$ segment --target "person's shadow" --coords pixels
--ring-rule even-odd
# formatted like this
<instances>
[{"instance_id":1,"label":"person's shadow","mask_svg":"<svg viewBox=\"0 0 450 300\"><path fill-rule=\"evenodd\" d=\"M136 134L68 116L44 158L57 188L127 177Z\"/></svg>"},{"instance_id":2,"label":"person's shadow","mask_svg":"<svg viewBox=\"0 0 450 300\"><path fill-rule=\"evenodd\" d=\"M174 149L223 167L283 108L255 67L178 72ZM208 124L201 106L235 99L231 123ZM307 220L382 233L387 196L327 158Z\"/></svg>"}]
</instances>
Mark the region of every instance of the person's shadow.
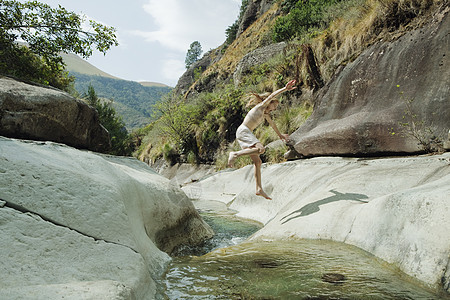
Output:
<instances>
[{"instance_id":1,"label":"person's shadow","mask_svg":"<svg viewBox=\"0 0 450 300\"><path fill-rule=\"evenodd\" d=\"M333 202L344 200L357 201L365 203L368 203L368 201L363 201L360 199L368 199L368 195L353 193L341 193L334 190L330 190L334 195L308 204L293 212L287 215L281 219L283 225L284 224L293 219L300 217L306 216L317 212L320 210L319 206ZM296 214L299 215L292 216ZM287 219L284 221L282 220Z\"/></svg>"}]
</instances>

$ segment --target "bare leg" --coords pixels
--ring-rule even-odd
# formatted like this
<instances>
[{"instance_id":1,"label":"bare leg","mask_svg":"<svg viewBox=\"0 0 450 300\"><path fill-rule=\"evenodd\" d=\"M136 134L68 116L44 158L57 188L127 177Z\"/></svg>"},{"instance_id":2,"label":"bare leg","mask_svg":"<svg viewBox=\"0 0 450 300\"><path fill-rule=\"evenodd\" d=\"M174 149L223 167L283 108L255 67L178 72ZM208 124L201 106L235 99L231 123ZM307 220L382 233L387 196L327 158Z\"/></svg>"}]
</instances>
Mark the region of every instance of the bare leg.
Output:
<instances>
[{"instance_id":1,"label":"bare leg","mask_svg":"<svg viewBox=\"0 0 450 300\"><path fill-rule=\"evenodd\" d=\"M232 167L235 160L239 157L245 155L252 155L259 154L261 150L255 146L251 146L253 147L248 148L235 152L230 152L228 160L228 166L231 167Z\"/></svg>"},{"instance_id":2,"label":"bare leg","mask_svg":"<svg viewBox=\"0 0 450 300\"><path fill-rule=\"evenodd\" d=\"M250 156L253 161L255 167L255 171L256 189L256 195L261 196L269 200L273 200L263 191L262 187L261 174L261 166L262 162L259 156L259 154L255 154Z\"/></svg>"}]
</instances>

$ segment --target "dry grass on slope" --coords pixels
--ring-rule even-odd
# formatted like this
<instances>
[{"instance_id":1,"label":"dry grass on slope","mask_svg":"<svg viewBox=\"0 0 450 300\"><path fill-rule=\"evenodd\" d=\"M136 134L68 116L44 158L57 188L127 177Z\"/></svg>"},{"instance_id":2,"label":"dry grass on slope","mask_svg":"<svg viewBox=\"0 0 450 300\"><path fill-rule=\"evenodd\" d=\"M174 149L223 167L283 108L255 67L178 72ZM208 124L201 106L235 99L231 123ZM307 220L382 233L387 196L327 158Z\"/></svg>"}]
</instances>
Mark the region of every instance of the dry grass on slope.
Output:
<instances>
[{"instance_id":1,"label":"dry grass on slope","mask_svg":"<svg viewBox=\"0 0 450 300\"><path fill-rule=\"evenodd\" d=\"M327 29L313 33L314 37L306 36L290 42L285 55L290 57L291 62L279 60L280 68L272 67L276 69L289 69L280 73L284 79L294 77L301 82L306 82L312 77L308 72L309 67L302 52L307 48L301 46L306 43L310 45L318 64L323 81L328 82L338 66L343 65L355 59L362 51L375 42L381 40L390 40L398 37L408 31L421 25L428 20L437 7L448 5L448 1L443 0L348 0L341 2L330 8L329 16L330 24ZM280 13L280 8L277 1L266 13L261 16L227 48L224 54L202 74L199 81L193 84L191 90L195 89L197 85L207 85L212 78L216 83L229 78L234 73L239 62L246 54L258 48L272 43L272 29L275 22ZM220 52L222 48L218 48L215 53ZM305 86L306 90L313 87Z\"/></svg>"},{"instance_id":2,"label":"dry grass on slope","mask_svg":"<svg viewBox=\"0 0 450 300\"><path fill-rule=\"evenodd\" d=\"M219 78L226 78L233 74L240 60L248 53L260 47L271 43L271 28L279 12L279 5L276 3L265 13L260 17L241 34L226 50L222 58L216 63L211 66L203 73L202 77L206 77L213 73L218 73Z\"/></svg>"},{"instance_id":3,"label":"dry grass on slope","mask_svg":"<svg viewBox=\"0 0 450 300\"><path fill-rule=\"evenodd\" d=\"M447 1L441 0L366 0L356 5L349 7L344 14L332 22L328 29L326 30L311 42L313 48L317 59L320 63L321 71L325 81L328 81L338 66L353 60L364 50L374 42L382 40L386 41L395 39L407 32L422 25L430 20L433 14L438 8L448 4Z\"/></svg>"}]
</instances>

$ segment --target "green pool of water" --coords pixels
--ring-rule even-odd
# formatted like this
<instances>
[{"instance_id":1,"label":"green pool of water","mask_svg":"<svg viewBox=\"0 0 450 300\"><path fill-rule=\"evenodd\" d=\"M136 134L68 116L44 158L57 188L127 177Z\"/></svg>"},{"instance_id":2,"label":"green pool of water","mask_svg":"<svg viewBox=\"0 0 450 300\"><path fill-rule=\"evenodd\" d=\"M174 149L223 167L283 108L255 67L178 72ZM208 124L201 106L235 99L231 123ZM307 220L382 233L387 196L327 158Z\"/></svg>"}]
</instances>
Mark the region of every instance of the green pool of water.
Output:
<instances>
[{"instance_id":1,"label":"green pool of water","mask_svg":"<svg viewBox=\"0 0 450 300\"><path fill-rule=\"evenodd\" d=\"M199 249L195 249L196 255L179 253L185 256L175 257L166 275L166 294L168 299L450 299L444 295L436 295L418 282L387 263L360 249L342 243L320 240L309 240L262 242L248 242L242 241L261 227L258 224L239 220L230 216L216 216L208 214L203 217L217 232L216 238L209 243L203 251L208 253L203 255Z\"/></svg>"}]
</instances>

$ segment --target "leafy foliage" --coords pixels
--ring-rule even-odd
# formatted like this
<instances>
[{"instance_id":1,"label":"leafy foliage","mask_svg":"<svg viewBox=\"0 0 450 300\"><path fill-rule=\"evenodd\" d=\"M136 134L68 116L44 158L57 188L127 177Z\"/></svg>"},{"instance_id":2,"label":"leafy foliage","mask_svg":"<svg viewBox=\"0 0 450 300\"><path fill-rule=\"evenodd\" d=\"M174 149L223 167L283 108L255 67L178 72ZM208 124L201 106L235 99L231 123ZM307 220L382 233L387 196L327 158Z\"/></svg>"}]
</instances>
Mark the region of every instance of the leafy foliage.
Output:
<instances>
[{"instance_id":1,"label":"leafy foliage","mask_svg":"<svg viewBox=\"0 0 450 300\"><path fill-rule=\"evenodd\" d=\"M1 36L9 41L13 41L20 38L27 43L32 51L45 59L51 64L57 64L61 63L61 59L58 54L60 52L72 52L80 55L86 58L92 55L94 45L99 52L105 53L114 45L118 45L115 34L115 29L101 24L89 19L89 22L92 31L87 31L82 29L85 18L67 10L61 6L52 9L49 5L33 1L22 3L10 0L0 2L0 19L2 26L0 30Z\"/></svg>"},{"instance_id":2,"label":"leafy foliage","mask_svg":"<svg viewBox=\"0 0 450 300\"><path fill-rule=\"evenodd\" d=\"M246 112L244 108L245 103L242 100L244 94L242 90L237 89L233 86L229 86L221 90L214 93L208 93L196 99L196 104L199 108L201 117L197 121L197 128L196 137L198 148L199 157L204 161L214 161L218 150L226 147L228 143L234 141L235 137L235 133L237 129L242 122Z\"/></svg>"},{"instance_id":3,"label":"leafy foliage","mask_svg":"<svg viewBox=\"0 0 450 300\"><path fill-rule=\"evenodd\" d=\"M160 116L159 121L161 132L179 149L183 153L185 153L193 147L192 142L192 134L191 129L198 112L194 105L187 104L180 98L169 95L155 105L155 112Z\"/></svg>"},{"instance_id":4,"label":"leafy foliage","mask_svg":"<svg viewBox=\"0 0 450 300\"><path fill-rule=\"evenodd\" d=\"M340 1L338 0L299 0L293 6L293 1L285 1L285 10L289 10L289 13L285 16L278 18L273 29L273 40L276 42L287 41L303 35L316 28L320 28L326 25L325 23L324 12L326 8Z\"/></svg>"},{"instance_id":5,"label":"leafy foliage","mask_svg":"<svg viewBox=\"0 0 450 300\"><path fill-rule=\"evenodd\" d=\"M187 161L199 163L211 162L215 160L218 150L226 148L228 143L232 142L235 138L235 131L242 121L244 116L244 105L242 101L243 92L231 86L209 93L203 93L197 98L187 102L182 98L169 94L160 102L155 105L155 117L158 121L153 122L150 130L143 139L145 143L150 144L152 149L161 149L153 153L151 159L155 159L159 156L169 157L171 162L182 161ZM138 157L144 150L145 146L139 150ZM151 148L146 150L150 152Z\"/></svg>"},{"instance_id":6,"label":"leafy foliage","mask_svg":"<svg viewBox=\"0 0 450 300\"><path fill-rule=\"evenodd\" d=\"M203 51L202 52L202 48L200 42L196 41L195 41L191 43L190 47L187 52L185 60L185 64L186 68L187 69L194 63L199 60L200 57Z\"/></svg>"},{"instance_id":7,"label":"leafy foliage","mask_svg":"<svg viewBox=\"0 0 450 300\"><path fill-rule=\"evenodd\" d=\"M50 67L42 58L35 54L28 48L24 46L13 44L8 41L6 41L0 37L0 74L2 74L18 78L24 80L36 82L41 84L48 85L64 90L68 90L73 82L74 78L69 77L67 73L62 66L56 66Z\"/></svg>"},{"instance_id":8,"label":"leafy foliage","mask_svg":"<svg viewBox=\"0 0 450 300\"><path fill-rule=\"evenodd\" d=\"M110 135L112 148L111 149L110 154L116 155L120 155L129 156L132 154L132 146L130 143L130 138L121 117L117 115L115 110L112 106L111 101L99 99L93 87L89 85L87 92L84 97L88 104L94 107L98 111L100 122L108 131Z\"/></svg>"},{"instance_id":9,"label":"leafy foliage","mask_svg":"<svg viewBox=\"0 0 450 300\"><path fill-rule=\"evenodd\" d=\"M118 44L115 34L115 29L90 20L88 24L92 27L87 31L82 29L86 17L68 11L64 7L52 8L48 5L36 1L20 2L12 0L1 0L0 5L0 42L1 73L53 85L63 89L70 83L64 70L62 58L58 56L60 52L71 52L79 54L85 58L91 56L94 48L105 54L113 46ZM15 43L20 39L25 42L29 49Z\"/></svg>"},{"instance_id":10,"label":"leafy foliage","mask_svg":"<svg viewBox=\"0 0 450 300\"><path fill-rule=\"evenodd\" d=\"M292 8L294 8L298 1L299 0L283 0L281 4L282 10L283 12L287 14Z\"/></svg>"}]
</instances>

